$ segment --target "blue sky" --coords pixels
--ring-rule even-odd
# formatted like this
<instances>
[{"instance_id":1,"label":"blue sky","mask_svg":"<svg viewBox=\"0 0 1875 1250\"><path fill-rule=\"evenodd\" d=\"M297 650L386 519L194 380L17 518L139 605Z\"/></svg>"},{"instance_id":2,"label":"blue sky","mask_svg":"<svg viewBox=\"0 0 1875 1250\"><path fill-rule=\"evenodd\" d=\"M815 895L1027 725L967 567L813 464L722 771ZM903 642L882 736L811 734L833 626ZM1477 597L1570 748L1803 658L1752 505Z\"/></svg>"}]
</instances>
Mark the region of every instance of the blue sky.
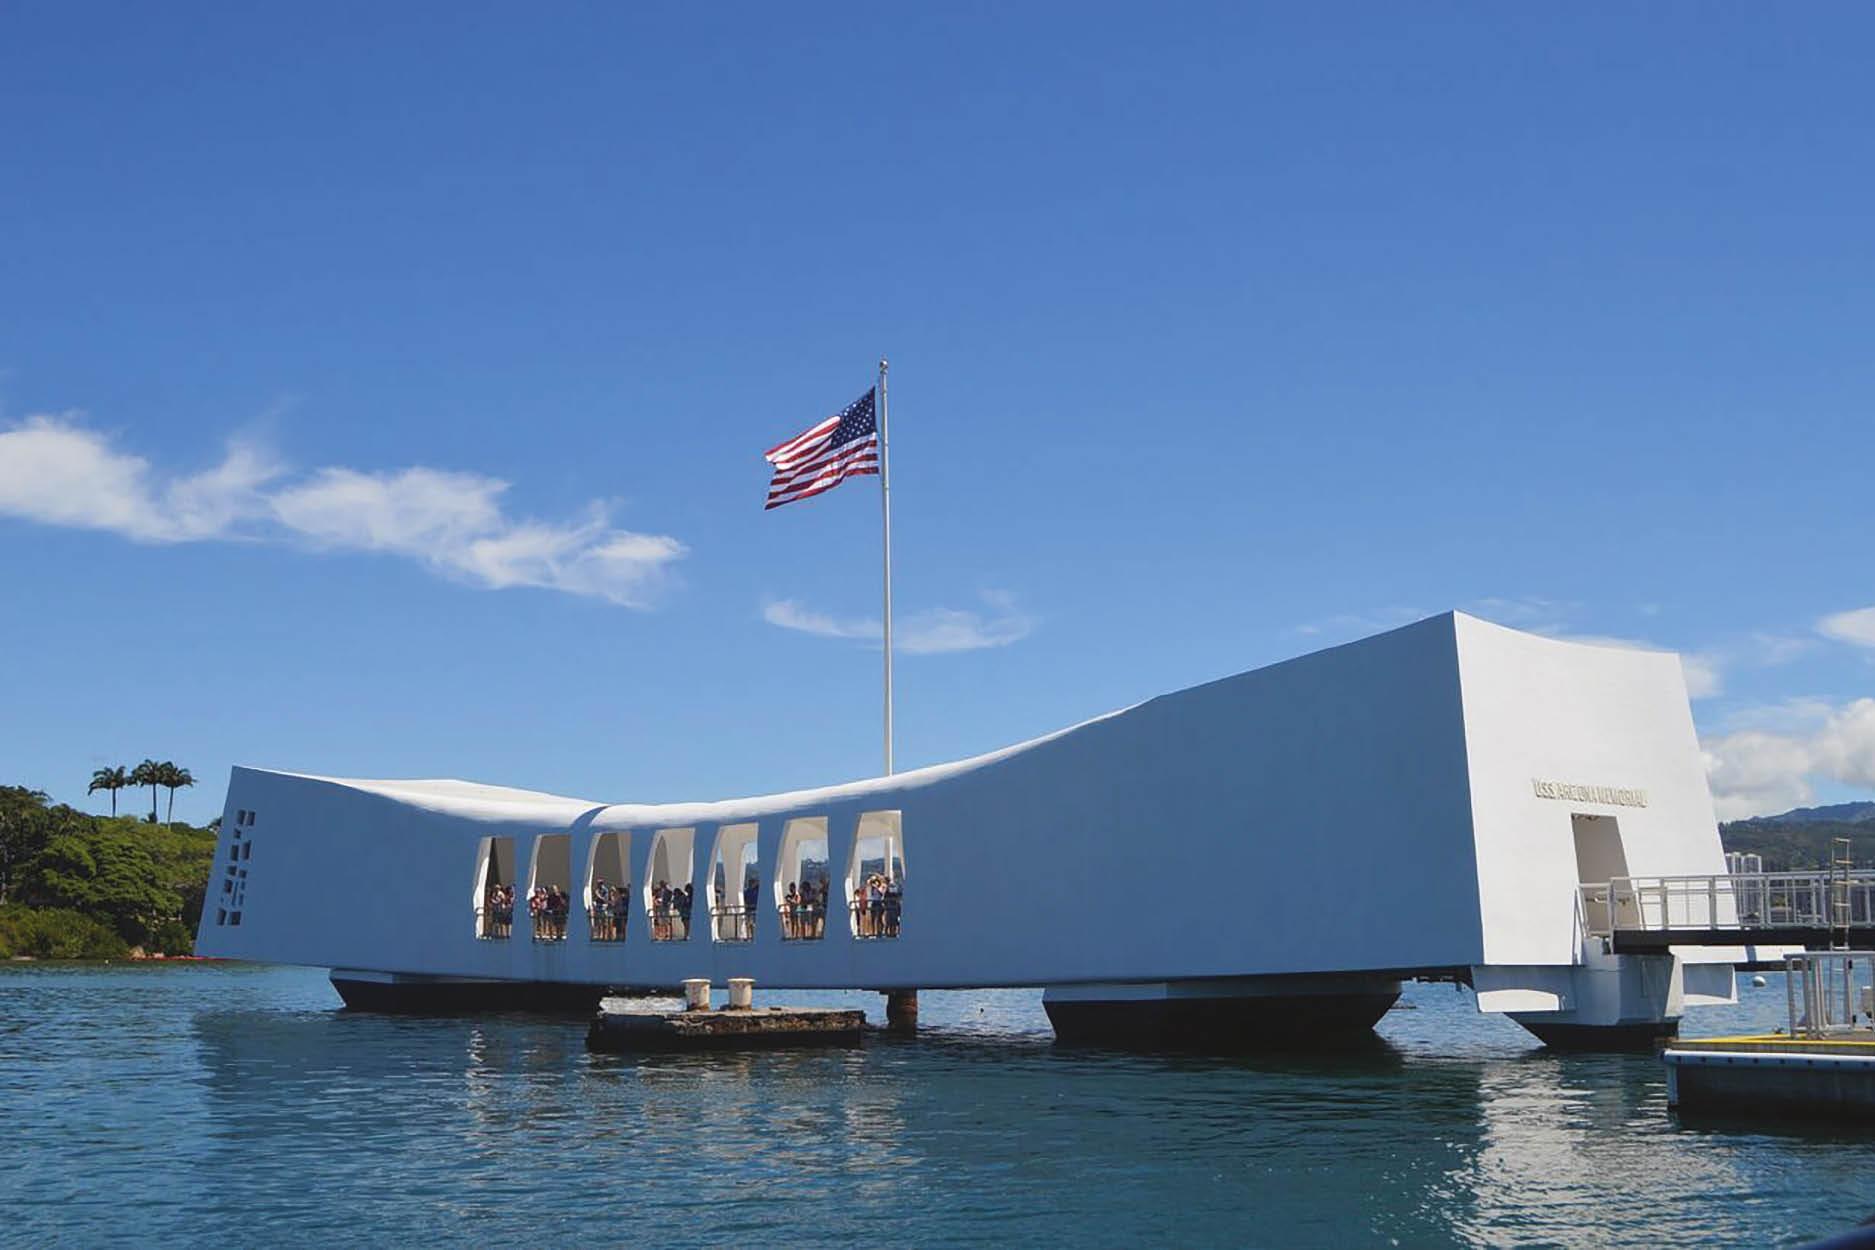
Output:
<instances>
[{"instance_id":1,"label":"blue sky","mask_svg":"<svg viewBox=\"0 0 1875 1250\"><path fill-rule=\"evenodd\" d=\"M12 5L0 27L0 652L8 658L0 773L77 803L97 765L172 757L204 780L176 812L206 820L235 762L356 776L460 776L606 799L707 798L868 774L878 768L878 655L853 634L878 617L877 493L866 480L765 516L762 450L857 397L890 354L900 630L899 759L902 768L995 747L1147 696L1458 606L1512 626L1682 650L1725 815L1875 794L1875 590L1870 550L1875 248L1867 8L1701 5L1549 12L1502 6L556 6L110 6Z\"/></svg>"}]
</instances>

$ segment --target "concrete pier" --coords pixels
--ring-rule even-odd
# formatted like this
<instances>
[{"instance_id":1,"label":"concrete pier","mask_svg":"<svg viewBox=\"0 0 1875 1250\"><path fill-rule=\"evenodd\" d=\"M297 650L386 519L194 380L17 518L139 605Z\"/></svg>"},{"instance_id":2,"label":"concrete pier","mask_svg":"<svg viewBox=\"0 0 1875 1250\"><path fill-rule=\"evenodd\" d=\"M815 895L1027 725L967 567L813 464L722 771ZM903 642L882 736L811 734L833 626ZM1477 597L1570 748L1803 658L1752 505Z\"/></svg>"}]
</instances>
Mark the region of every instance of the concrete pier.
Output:
<instances>
[{"instance_id":1,"label":"concrete pier","mask_svg":"<svg viewBox=\"0 0 1875 1250\"><path fill-rule=\"evenodd\" d=\"M753 1049L860 1044L865 1024L863 1011L771 1007L715 1011L693 1010L678 1012L600 1012L589 1027L587 1047L596 1052L642 1052Z\"/></svg>"}]
</instances>

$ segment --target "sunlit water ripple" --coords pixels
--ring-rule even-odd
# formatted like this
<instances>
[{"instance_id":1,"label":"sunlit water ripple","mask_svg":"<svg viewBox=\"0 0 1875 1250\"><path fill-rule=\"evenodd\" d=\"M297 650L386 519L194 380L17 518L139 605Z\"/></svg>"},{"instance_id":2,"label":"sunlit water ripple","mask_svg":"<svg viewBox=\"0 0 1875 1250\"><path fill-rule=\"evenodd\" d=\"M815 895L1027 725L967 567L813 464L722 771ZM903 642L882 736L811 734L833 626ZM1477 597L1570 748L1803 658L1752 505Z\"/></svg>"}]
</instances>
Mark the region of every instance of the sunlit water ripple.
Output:
<instances>
[{"instance_id":1,"label":"sunlit water ripple","mask_svg":"<svg viewBox=\"0 0 1875 1250\"><path fill-rule=\"evenodd\" d=\"M240 965L112 966L11 965L0 969L0 1103L8 1138L0 1174L0 1242L245 1245L286 1235L328 1245L405 1243L800 1243L1343 1246L1380 1245L1785 1245L1823 1236L1875 1213L1875 1137L1768 1126L1683 1127L1666 1110L1661 1066L1649 1056L1557 1056L1448 987L1414 986L1379 1030L1385 1043L1353 1055L1238 1059L1154 1057L1055 1047L1035 992L924 994L917 1041L870 1040L859 1050L634 1059L586 1054L581 1023L515 1017L403 1019L344 1013L320 972ZM1734 1008L1697 1012L1688 1031L1715 1032L1782 1019L1780 979ZM848 1001L878 1012L877 995L779 996L776 1001Z\"/></svg>"}]
</instances>

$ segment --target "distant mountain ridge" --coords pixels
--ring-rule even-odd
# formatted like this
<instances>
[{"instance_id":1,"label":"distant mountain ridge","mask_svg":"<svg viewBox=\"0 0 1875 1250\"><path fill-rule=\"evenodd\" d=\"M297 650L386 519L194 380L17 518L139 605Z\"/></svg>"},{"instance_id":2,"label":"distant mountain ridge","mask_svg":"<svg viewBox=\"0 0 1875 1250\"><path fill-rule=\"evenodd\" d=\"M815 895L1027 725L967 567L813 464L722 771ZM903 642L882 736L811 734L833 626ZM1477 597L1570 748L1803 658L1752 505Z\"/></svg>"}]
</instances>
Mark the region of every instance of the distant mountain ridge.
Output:
<instances>
[{"instance_id":1,"label":"distant mountain ridge","mask_svg":"<svg viewBox=\"0 0 1875 1250\"><path fill-rule=\"evenodd\" d=\"M1832 805L1796 808L1781 814L1748 818L1734 823L1743 824L1801 824L1825 822L1848 823L1875 823L1875 801L1856 801Z\"/></svg>"},{"instance_id":2,"label":"distant mountain ridge","mask_svg":"<svg viewBox=\"0 0 1875 1250\"><path fill-rule=\"evenodd\" d=\"M1859 867L1875 864L1875 801L1854 802L1796 809L1784 813L1721 823L1719 830L1725 850L1761 854L1766 871L1796 871L1826 867L1836 838L1849 838L1851 857Z\"/></svg>"}]
</instances>

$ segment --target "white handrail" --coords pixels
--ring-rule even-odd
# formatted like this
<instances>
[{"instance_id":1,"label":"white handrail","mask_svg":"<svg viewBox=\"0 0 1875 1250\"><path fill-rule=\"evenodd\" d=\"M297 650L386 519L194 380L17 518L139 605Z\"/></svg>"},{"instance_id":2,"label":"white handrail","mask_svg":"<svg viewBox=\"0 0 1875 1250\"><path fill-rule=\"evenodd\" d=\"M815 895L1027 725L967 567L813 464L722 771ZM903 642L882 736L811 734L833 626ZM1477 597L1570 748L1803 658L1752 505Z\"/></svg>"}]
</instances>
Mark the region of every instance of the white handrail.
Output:
<instances>
[{"instance_id":1,"label":"white handrail","mask_svg":"<svg viewBox=\"0 0 1875 1250\"><path fill-rule=\"evenodd\" d=\"M1578 889L1578 904L1588 921L1589 932L1640 931L1683 929L1747 931L1768 928L1818 928L1875 925L1875 870L1848 872L1777 872L1672 876L1621 876L1605 884L1584 883ZM1605 908L1605 926L1596 924L1597 908Z\"/></svg>"}]
</instances>

